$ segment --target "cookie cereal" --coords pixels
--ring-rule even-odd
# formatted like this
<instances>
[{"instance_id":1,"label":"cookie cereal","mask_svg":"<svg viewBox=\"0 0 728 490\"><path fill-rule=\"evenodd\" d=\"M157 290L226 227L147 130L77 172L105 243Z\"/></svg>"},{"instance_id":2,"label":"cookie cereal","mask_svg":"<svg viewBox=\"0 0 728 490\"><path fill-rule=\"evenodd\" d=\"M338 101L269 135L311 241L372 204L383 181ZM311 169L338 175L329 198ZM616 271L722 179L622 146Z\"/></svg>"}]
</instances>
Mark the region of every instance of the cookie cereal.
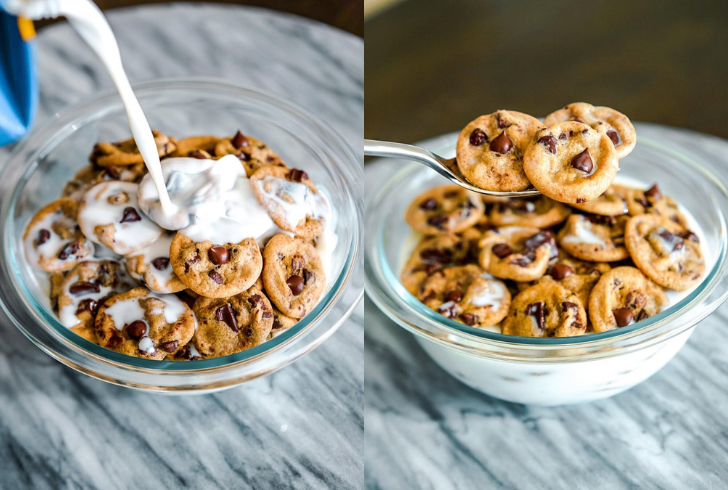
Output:
<instances>
[{"instance_id":1,"label":"cookie cereal","mask_svg":"<svg viewBox=\"0 0 728 490\"><path fill-rule=\"evenodd\" d=\"M129 274L135 279L142 282L153 292L166 294L178 292L184 290L187 286L176 276L170 263L170 247L175 234L166 232L158 239L146 247L125 257L124 263Z\"/></svg>"},{"instance_id":2,"label":"cookie cereal","mask_svg":"<svg viewBox=\"0 0 728 490\"><path fill-rule=\"evenodd\" d=\"M505 227L487 232L479 244L480 249L479 264L485 271L498 278L509 279L516 281L531 281L541 278L547 270L550 262L558 257L558 251L552 234L548 231L543 231L536 228L512 227Z\"/></svg>"},{"instance_id":3,"label":"cookie cereal","mask_svg":"<svg viewBox=\"0 0 728 490\"><path fill-rule=\"evenodd\" d=\"M571 210L566 206L544 196L538 196L534 198L513 198L493 204L489 216L490 223L494 226L516 226L533 227L545 229L560 224L571 214Z\"/></svg>"},{"instance_id":4,"label":"cookie cereal","mask_svg":"<svg viewBox=\"0 0 728 490\"><path fill-rule=\"evenodd\" d=\"M481 220L484 215L484 205L479 196L457 185L444 185L427 190L412 201L405 213L405 220L415 231L428 235L434 235L446 233L457 233L472 226Z\"/></svg>"},{"instance_id":5,"label":"cookie cereal","mask_svg":"<svg viewBox=\"0 0 728 490\"><path fill-rule=\"evenodd\" d=\"M624 229L628 218L624 216L617 217L594 215L571 215L558 235L557 239L560 246L569 254L579 259L594 262L614 262L628 258L629 254L624 245Z\"/></svg>"},{"instance_id":6,"label":"cookie cereal","mask_svg":"<svg viewBox=\"0 0 728 490\"><path fill-rule=\"evenodd\" d=\"M538 284L528 288L521 292L513 299L510 311L501 325L504 334L531 337L563 337L581 335L586 332L587 324L587 316L579 298L573 293L555 282Z\"/></svg>"}]
</instances>

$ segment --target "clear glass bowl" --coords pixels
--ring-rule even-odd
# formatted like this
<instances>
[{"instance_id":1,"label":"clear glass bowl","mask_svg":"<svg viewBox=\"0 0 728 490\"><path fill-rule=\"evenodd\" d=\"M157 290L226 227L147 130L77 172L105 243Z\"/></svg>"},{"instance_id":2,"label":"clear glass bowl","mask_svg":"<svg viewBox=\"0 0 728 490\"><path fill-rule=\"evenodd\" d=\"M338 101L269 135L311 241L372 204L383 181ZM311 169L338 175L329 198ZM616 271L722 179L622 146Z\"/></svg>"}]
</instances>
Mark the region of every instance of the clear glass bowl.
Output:
<instances>
[{"instance_id":1,"label":"clear glass bowl","mask_svg":"<svg viewBox=\"0 0 728 490\"><path fill-rule=\"evenodd\" d=\"M21 237L29 218L43 205L59 197L65 182L87 163L87 156L95 142L128 139L130 131L124 110L116 92L94 97L57 114L18 145L5 164L0 175L0 228L2 232L2 258L0 262L0 286L3 309L19 329L34 343L57 360L91 376L119 385L160 392L205 392L233 386L277 370L312 350L334 333L349 316L363 296L361 244L362 198L359 183L363 181L361 162L336 132L313 115L289 102L232 83L201 79L161 80L137 85L135 91L152 127L177 137L199 134L232 135L239 129L268 143L289 165L305 169L317 184L326 188L338 215L336 226L339 241L334 254L328 289L316 307L292 328L260 346L232 355L213 359L187 362L155 361L126 356L103 348L78 336L62 325L50 309L45 273L30 269L23 257Z\"/></svg>"},{"instance_id":2,"label":"clear glass bowl","mask_svg":"<svg viewBox=\"0 0 728 490\"><path fill-rule=\"evenodd\" d=\"M634 152L620 162L620 175L647 183L658 182L662 192L673 197L692 214L705 234L703 246L711 250L704 281L687 296L661 313L637 324L608 332L565 338L535 338L511 336L467 326L444 317L423 305L403 287L399 280L399 274L412 244L411 230L404 220L404 211L411 200L427 188L446 183L445 179L422 165L403 163L400 171L380 187L377 194L367 199L365 228L365 289L375 304L392 320L412 333L431 357L457 378L479 390L497 397L517 402L549 405L584 401L613 395L645 379L660 368L679 350L696 324L722 304L728 294L728 282L726 262L728 191L715 175L720 170L709 161L697 161L671 149L663 142L640 138ZM445 157L453 157L457 132L427 141L421 145Z\"/></svg>"}]
</instances>

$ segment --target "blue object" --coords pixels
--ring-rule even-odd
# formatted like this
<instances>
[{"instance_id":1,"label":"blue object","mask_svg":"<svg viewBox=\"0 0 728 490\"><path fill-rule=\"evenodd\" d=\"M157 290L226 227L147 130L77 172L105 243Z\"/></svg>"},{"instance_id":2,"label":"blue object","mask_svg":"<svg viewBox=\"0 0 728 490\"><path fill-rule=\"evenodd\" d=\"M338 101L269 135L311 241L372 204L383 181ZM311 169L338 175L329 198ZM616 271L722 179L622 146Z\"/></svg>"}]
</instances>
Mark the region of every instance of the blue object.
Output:
<instances>
[{"instance_id":1,"label":"blue object","mask_svg":"<svg viewBox=\"0 0 728 490\"><path fill-rule=\"evenodd\" d=\"M25 135L32 124L36 110L38 99L38 92L37 79L35 75L35 56L33 43L23 41L18 28L17 17L8 14L0 9L0 146L16 141Z\"/></svg>"}]
</instances>

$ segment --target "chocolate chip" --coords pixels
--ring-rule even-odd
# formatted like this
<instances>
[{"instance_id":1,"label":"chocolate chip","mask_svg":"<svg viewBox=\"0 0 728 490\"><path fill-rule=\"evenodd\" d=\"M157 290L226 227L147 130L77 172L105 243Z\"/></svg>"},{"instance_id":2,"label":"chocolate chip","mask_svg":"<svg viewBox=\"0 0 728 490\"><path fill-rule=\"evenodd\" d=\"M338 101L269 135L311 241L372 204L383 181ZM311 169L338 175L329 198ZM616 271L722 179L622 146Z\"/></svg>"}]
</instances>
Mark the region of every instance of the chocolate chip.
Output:
<instances>
[{"instance_id":1,"label":"chocolate chip","mask_svg":"<svg viewBox=\"0 0 728 490\"><path fill-rule=\"evenodd\" d=\"M525 311L526 315L533 317L537 324L539 330L544 330L545 320L545 302L538 302L536 303L532 303L527 306Z\"/></svg>"},{"instance_id":2,"label":"chocolate chip","mask_svg":"<svg viewBox=\"0 0 728 490\"><path fill-rule=\"evenodd\" d=\"M593 214L584 215L584 218L591 223L609 227L612 227L616 225L616 217L612 216L605 216Z\"/></svg>"},{"instance_id":3,"label":"chocolate chip","mask_svg":"<svg viewBox=\"0 0 728 490\"><path fill-rule=\"evenodd\" d=\"M271 311L266 310L262 312L262 318L270 318L274 316L273 312Z\"/></svg>"},{"instance_id":4,"label":"chocolate chip","mask_svg":"<svg viewBox=\"0 0 728 490\"><path fill-rule=\"evenodd\" d=\"M648 318L649 315L647 313L643 308L638 315L637 320L637 322L639 322L647 318Z\"/></svg>"},{"instance_id":5,"label":"chocolate chip","mask_svg":"<svg viewBox=\"0 0 728 490\"><path fill-rule=\"evenodd\" d=\"M51 234L49 230L45 229L41 229L38 234L37 242L37 246L43 245L45 243L51 238Z\"/></svg>"},{"instance_id":6,"label":"chocolate chip","mask_svg":"<svg viewBox=\"0 0 728 490\"><path fill-rule=\"evenodd\" d=\"M155 258L152 262L152 265L158 270L164 270L168 267L170 260L169 258L165 257L157 257L159 258Z\"/></svg>"},{"instance_id":7,"label":"chocolate chip","mask_svg":"<svg viewBox=\"0 0 728 490\"><path fill-rule=\"evenodd\" d=\"M579 330L583 329L585 327L582 323L578 322L574 322L572 325L572 328Z\"/></svg>"},{"instance_id":8,"label":"chocolate chip","mask_svg":"<svg viewBox=\"0 0 728 490\"><path fill-rule=\"evenodd\" d=\"M582 129L582 134L586 134L588 133L588 129L586 127L583 131Z\"/></svg>"},{"instance_id":9,"label":"chocolate chip","mask_svg":"<svg viewBox=\"0 0 728 490\"><path fill-rule=\"evenodd\" d=\"M451 301L455 303L459 303L463 298L463 294L462 291L458 290L453 290L446 292L444 296L445 301L447 302Z\"/></svg>"},{"instance_id":10,"label":"chocolate chip","mask_svg":"<svg viewBox=\"0 0 728 490\"><path fill-rule=\"evenodd\" d=\"M699 239L697 235L691 231L690 230L686 230L677 234L679 236L685 240L693 241L694 242L699 243Z\"/></svg>"},{"instance_id":11,"label":"chocolate chip","mask_svg":"<svg viewBox=\"0 0 728 490\"><path fill-rule=\"evenodd\" d=\"M524 256L517 257L510 261L510 264L515 265L521 267L526 267L530 264L532 263L532 258L529 257L524 255Z\"/></svg>"},{"instance_id":12,"label":"chocolate chip","mask_svg":"<svg viewBox=\"0 0 728 490\"><path fill-rule=\"evenodd\" d=\"M613 314L618 327L624 327L630 325L634 322L634 315L632 311L628 308L617 308L612 311Z\"/></svg>"},{"instance_id":13,"label":"chocolate chip","mask_svg":"<svg viewBox=\"0 0 728 490\"><path fill-rule=\"evenodd\" d=\"M58 255L59 260L66 260L71 256L76 254L81 248L78 242L73 242L65 246Z\"/></svg>"},{"instance_id":14,"label":"chocolate chip","mask_svg":"<svg viewBox=\"0 0 728 490\"><path fill-rule=\"evenodd\" d=\"M249 302L252 308L256 308L260 306L263 301L263 297L259 294L254 294L248 298L248 302Z\"/></svg>"},{"instance_id":15,"label":"chocolate chip","mask_svg":"<svg viewBox=\"0 0 728 490\"><path fill-rule=\"evenodd\" d=\"M310 270L304 268L302 271L303 276L304 280L304 284L307 285L311 283L315 282L315 278L314 274L309 271Z\"/></svg>"},{"instance_id":16,"label":"chocolate chip","mask_svg":"<svg viewBox=\"0 0 728 490\"><path fill-rule=\"evenodd\" d=\"M289 173L287 177L291 180L295 182L301 182L308 179L308 176L306 172L298 169L293 168Z\"/></svg>"},{"instance_id":17,"label":"chocolate chip","mask_svg":"<svg viewBox=\"0 0 728 490\"><path fill-rule=\"evenodd\" d=\"M555 280L562 280L568 277L574 273L573 268L566 264L557 264L553 266L551 274Z\"/></svg>"},{"instance_id":18,"label":"chocolate chip","mask_svg":"<svg viewBox=\"0 0 728 490\"><path fill-rule=\"evenodd\" d=\"M130 338L137 340L141 338L147 334L148 328L146 322L139 320L137 320L127 325L125 329Z\"/></svg>"},{"instance_id":19,"label":"chocolate chip","mask_svg":"<svg viewBox=\"0 0 728 490\"><path fill-rule=\"evenodd\" d=\"M208 251L208 257L210 261L215 265L219 265L227 263L229 259L229 254L228 249L222 246L213 246Z\"/></svg>"},{"instance_id":20,"label":"chocolate chip","mask_svg":"<svg viewBox=\"0 0 728 490\"><path fill-rule=\"evenodd\" d=\"M556 145L557 147L557 140L551 135L546 135L539 138L537 142L544 145L548 149L551 154L556 154L557 152Z\"/></svg>"},{"instance_id":21,"label":"chocolate chip","mask_svg":"<svg viewBox=\"0 0 728 490\"><path fill-rule=\"evenodd\" d=\"M245 153L241 151L236 156L242 161L246 161L250 160L250 156Z\"/></svg>"},{"instance_id":22,"label":"chocolate chip","mask_svg":"<svg viewBox=\"0 0 728 490\"><path fill-rule=\"evenodd\" d=\"M498 243L492 247L493 253L499 258L504 258L508 256L512 253L512 248L508 244L504 243Z\"/></svg>"},{"instance_id":23,"label":"chocolate chip","mask_svg":"<svg viewBox=\"0 0 728 490\"><path fill-rule=\"evenodd\" d=\"M476 324L478 320L478 316L469 313L465 313L462 315L462 319L465 324L469 326L472 326Z\"/></svg>"},{"instance_id":24,"label":"chocolate chip","mask_svg":"<svg viewBox=\"0 0 728 490\"><path fill-rule=\"evenodd\" d=\"M232 139L231 142L233 146L237 149L241 149L240 148L249 146L249 142L246 136L244 136L240 130L238 130L235 135Z\"/></svg>"},{"instance_id":25,"label":"chocolate chip","mask_svg":"<svg viewBox=\"0 0 728 490\"><path fill-rule=\"evenodd\" d=\"M453 302L446 302L438 307L438 312L450 319L454 319L457 315L456 306Z\"/></svg>"},{"instance_id":26,"label":"chocolate chip","mask_svg":"<svg viewBox=\"0 0 728 490\"><path fill-rule=\"evenodd\" d=\"M513 147L513 143L504 130L500 135L493 140L489 146L490 150L498 153L505 154L509 152Z\"/></svg>"},{"instance_id":27,"label":"chocolate chip","mask_svg":"<svg viewBox=\"0 0 728 490\"><path fill-rule=\"evenodd\" d=\"M613 145L617 146L619 143L619 137L618 133L614 130L608 130L606 134L611 140L613 144Z\"/></svg>"},{"instance_id":28,"label":"chocolate chip","mask_svg":"<svg viewBox=\"0 0 728 490\"><path fill-rule=\"evenodd\" d=\"M123 211L123 216L120 223L133 222L141 221L141 218L134 207L126 207Z\"/></svg>"},{"instance_id":29,"label":"chocolate chip","mask_svg":"<svg viewBox=\"0 0 728 490\"><path fill-rule=\"evenodd\" d=\"M170 353L174 352L177 348L179 344L179 340L175 340L173 341L163 342L158 345L159 348L164 351Z\"/></svg>"},{"instance_id":30,"label":"chocolate chip","mask_svg":"<svg viewBox=\"0 0 728 490\"><path fill-rule=\"evenodd\" d=\"M435 198L431 197L426 199L421 203L419 207L424 210L434 210L437 206L437 202Z\"/></svg>"},{"instance_id":31,"label":"chocolate chip","mask_svg":"<svg viewBox=\"0 0 728 490\"><path fill-rule=\"evenodd\" d=\"M98 305L97 301L89 298L79 302L77 309L75 313L78 315L86 311L91 312L92 316L95 315Z\"/></svg>"},{"instance_id":32,"label":"chocolate chip","mask_svg":"<svg viewBox=\"0 0 728 490\"><path fill-rule=\"evenodd\" d=\"M586 202L586 199L585 198L577 197L576 202L577 203L582 203Z\"/></svg>"},{"instance_id":33,"label":"chocolate chip","mask_svg":"<svg viewBox=\"0 0 728 490\"><path fill-rule=\"evenodd\" d=\"M534 250L545 244L550 244L555 249L556 247L554 239L552 234L548 231L542 231L533 235L524 241L524 246L526 250Z\"/></svg>"},{"instance_id":34,"label":"chocolate chip","mask_svg":"<svg viewBox=\"0 0 728 490\"><path fill-rule=\"evenodd\" d=\"M560 132L559 139L561 140L565 140L567 139L567 135L566 134L562 132L561 134Z\"/></svg>"},{"instance_id":35,"label":"chocolate chip","mask_svg":"<svg viewBox=\"0 0 728 490\"><path fill-rule=\"evenodd\" d=\"M199 159L207 159L208 157L206 154L201 151L197 149L190 152L188 156L192 158Z\"/></svg>"},{"instance_id":36,"label":"chocolate chip","mask_svg":"<svg viewBox=\"0 0 728 490\"><path fill-rule=\"evenodd\" d=\"M420 252L420 256L423 261L430 263L445 264L451 262L451 255L447 251L438 249L425 249Z\"/></svg>"},{"instance_id":37,"label":"chocolate chip","mask_svg":"<svg viewBox=\"0 0 728 490\"><path fill-rule=\"evenodd\" d=\"M118 168L113 166L109 166L105 168L105 172L111 179L116 180L120 179L121 175L121 174Z\"/></svg>"},{"instance_id":38,"label":"chocolate chip","mask_svg":"<svg viewBox=\"0 0 728 490\"><path fill-rule=\"evenodd\" d=\"M475 128L470 135L469 140L470 144L474 146L481 146L488 140L487 136L485 132L479 128Z\"/></svg>"},{"instance_id":39,"label":"chocolate chip","mask_svg":"<svg viewBox=\"0 0 728 490\"><path fill-rule=\"evenodd\" d=\"M238 332L239 329L236 317L235 312L230 304L228 303L218 308L215 312L215 319L223 322L234 332Z\"/></svg>"},{"instance_id":40,"label":"chocolate chip","mask_svg":"<svg viewBox=\"0 0 728 490\"><path fill-rule=\"evenodd\" d=\"M449 191L444 194L444 197L450 199L456 198L460 196L460 191L458 190L451 190L453 191Z\"/></svg>"},{"instance_id":41,"label":"chocolate chip","mask_svg":"<svg viewBox=\"0 0 728 490\"><path fill-rule=\"evenodd\" d=\"M218 284L223 284L224 282L224 278L219 273L214 270L210 270L208 273L209 278Z\"/></svg>"},{"instance_id":42,"label":"chocolate chip","mask_svg":"<svg viewBox=\"0 0 728 490\"><path fill-rule=\"evenodd\" d=\"M578 311L578 305L572 302L562 302L562 308L567 312L571 310L573 310L575 315Z\"/></svg>"},{"instance_id":43,"label":"chocolate chip","mask_svg":"<svg viewBox=\"0 0 728 490\"><path fill-rule=\"evenodd\" d=\"M282 325L277 316L274 316L274 318L272 328L274 330L280 329L282 326Z\"/></svg>"},{"instance_id":44,"label":"chocolate chip","mask_svg":"<svg viewBox=\"0 0 728 490\"><path fill-rule=\"evenodd\" d=\"M506 128L510 126L512 125L506 122L501 118L501 114L498 112L496 115L497 126L500 128Z\"/></svg>"},{"instance_id":45,"label":"chocolate chip","mask_svg":"<svg viewBox=\"0 0 728 490\"><path fill-rule=\"evenodd\" d=\"M99 284L88 282L79 281L73 284L69 287L69 293L77 296L90 293L96 293L100 292L100 288Z\"/></svg>"},{"instance_id":46,"label":"chocolate chip","mask_svg":"<svg viewBox=\"0 0 728 490\"><path fill-rule=\"evenodd\" d=\"M657 200L661 199L662 195L659 188L656 183L652 186L648 190L644 192L646 197L651 198L656 201Z\"/></svg>"},{"instance_id":47,"label":"chocolate chip","mask_svg":"<svg viewBox=\"0 0 728 490\"><path fill-rule=\"evenodd\" d=\"M572 158L571 162L571 166L576 169L586 173L586 174L590 174L593 169L593 163L587 148L583 151L577 155Z\"/></svg>"},{"instance_id":48,"label":"chocolate chip","mask_svg":"<svg viewBox=\"0 0 728 490\"><path fill-rule=\"evenodd\" d=\"M430 225L442 230L446 229L446 226L449 222L450 218L446 215L436 215L428 218L427 223Z\"/></svg>"},{"instance_id":49,"label":"chocolate chip","mask_svg":"<svg viewBox=\"0 0 728 490\"><path fill-rule=\"evenodd\" d=\"M572 137L574 136L574 131L569 131L569 136Z\"/></svg>"},{"instance_id":50,"label":"chocolate chip","mask_svg":"<svg viewBox=\"0 0 728 490\"><path fill-rule=\"evenodd\" d=\"M303 277L297 275L293 275L288 278L286 282L290 289L292 294L296 296L300 295L303 291L305 283Z\"/></svg>"},{"instance_id":51,"label":"chocolate chip","mask_svg":"<svg viewBox=\"0 0 728 490\"><path fill-rule=\"evenodd\" d=\"M665 241L668 247L672 246L672 251L678 251L684 248L684 240L680 236L673 234L665 229L663 229L656 234Z\"/></svg>"}]
</instances>

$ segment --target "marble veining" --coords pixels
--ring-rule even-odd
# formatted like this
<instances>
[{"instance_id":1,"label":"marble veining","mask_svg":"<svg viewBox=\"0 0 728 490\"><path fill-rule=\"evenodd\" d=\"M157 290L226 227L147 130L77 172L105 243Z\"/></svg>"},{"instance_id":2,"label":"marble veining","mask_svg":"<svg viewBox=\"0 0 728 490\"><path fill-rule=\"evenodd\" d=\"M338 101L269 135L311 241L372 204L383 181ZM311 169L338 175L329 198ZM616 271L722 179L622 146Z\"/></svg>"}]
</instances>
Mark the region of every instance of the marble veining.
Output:
<instances>
[{"instance_id":1,"label":"marble veining","mask_svg":"<svg viewBox=\"0 0 728 490\"><path fill-rule=\"evenodd\" d=\"M470 389L441 370L418 345L412 335L390 321L367 298L366 302L365 367L365 480L367 489L521 489L719 489L728 486L728 421L725 416L728 405L728 303L702 322L676 357L656 375L624 394L594 403L553 408L531 407L497 400ZM703 158L728 164L728 141L695 133L642 124L637 128L640 136L659 136ZM397 166L381 161L365 167L366 196L375 191Z\"/></svg>"},{"instance_id":2,"label":"marble veining","mask_svg":"<svg viewBox=\"0 0 728 490\"><path fill-rule=\"evenodd\" d=\"M103 488L276 488L361 488L363 484L363 305L359 306L349 321L317 350L275 374L218 394L186 397L158 396L109 385L66 368L36 348L0 313L0 489ZM172 4L114 11L108 18L117 35L125 65L132 82L164 77L205 76L231 79L287 97L309 109L338 130L360 155L363 129L363 41L315 22L263 10L233 7ZM39 123L68 104L113 86L92 53L67 25L61 24L42 30L37 41L41 93ZM10 149L1 148L0 165Z\"/></svg>"}]
</instances>

